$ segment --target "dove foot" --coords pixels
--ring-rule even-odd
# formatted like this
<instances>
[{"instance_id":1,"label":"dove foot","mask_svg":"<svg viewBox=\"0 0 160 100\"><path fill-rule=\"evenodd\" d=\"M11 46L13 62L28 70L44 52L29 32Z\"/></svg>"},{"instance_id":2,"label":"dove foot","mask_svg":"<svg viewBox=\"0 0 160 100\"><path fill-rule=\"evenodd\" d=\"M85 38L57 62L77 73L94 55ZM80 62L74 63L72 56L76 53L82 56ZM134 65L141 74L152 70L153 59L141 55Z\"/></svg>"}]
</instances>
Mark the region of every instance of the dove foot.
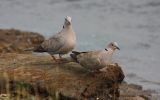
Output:
<instances>
[{"instance_id":1,"label":"dove foot","mask_svg":"<svg viewBox=\"0 0 160 100\"><path fill-rule=\"evenodd\" d=\"M53 55L50 56L54 59L53 60L56 64L60 64L60 59L56 59Z\"/></svg>"}]
</instances>

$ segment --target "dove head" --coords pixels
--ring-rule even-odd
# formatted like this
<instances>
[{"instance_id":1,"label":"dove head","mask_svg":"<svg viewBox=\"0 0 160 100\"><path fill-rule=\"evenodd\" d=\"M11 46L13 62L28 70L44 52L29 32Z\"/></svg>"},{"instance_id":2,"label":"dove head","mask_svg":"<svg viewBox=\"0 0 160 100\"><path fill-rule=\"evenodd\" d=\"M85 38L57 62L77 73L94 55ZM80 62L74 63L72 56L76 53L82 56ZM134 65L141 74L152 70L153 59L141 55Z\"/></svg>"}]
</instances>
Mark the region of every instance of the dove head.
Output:
<instances>
[{"instance_id":1,"label":"dove head","mask_svg":"<svg viewBox=\"0 0 160 100\"><path fill-rule=\"evenodd\" d=\"M66 16L64 24L63 28L64 27L65 28L67 26L71 25L71 21L73 19L69 16Z\"/></svg>"},{"instance_id":2,"label":"dove head","mask_svg":"<svg viewBox=\"0 0 160 100\"><path fill-rule=\"evenodd\" d=\"M118 46L117 42L111 42L110 44L109 42L108 48L111 48L112 50L116 50L116 49L120 50L119 46Z\"/></svg>"}]
</instances>

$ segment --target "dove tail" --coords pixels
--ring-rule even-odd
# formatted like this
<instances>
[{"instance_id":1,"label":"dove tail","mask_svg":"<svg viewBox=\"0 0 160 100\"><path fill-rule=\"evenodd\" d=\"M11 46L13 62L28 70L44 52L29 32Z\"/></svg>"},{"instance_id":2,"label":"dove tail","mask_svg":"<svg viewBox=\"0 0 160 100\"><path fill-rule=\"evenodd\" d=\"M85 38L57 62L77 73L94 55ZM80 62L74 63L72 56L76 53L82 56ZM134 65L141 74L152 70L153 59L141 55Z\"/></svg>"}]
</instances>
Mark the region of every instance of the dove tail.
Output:
<instances>
[{"instance_id":1,"label":"dove tail","mask_svg":"<svg viewBox=\"0 0 160 100\"><path fill-rule=\"evenodd\" d=\"M72 51L71 55L70 53L71 58L77 62L78 64L79 62L77 58L78 55L83 53L87 53L89 52L84 52Z\"/></svg>"},{"instance_id":2,"label":"dove tail","mask_svg":"<svg viewBox=\"0 0 160 100\"><path fill-rule=\"evenodd\" d=\"M25 49L24 51L28 51L39 52L46 52L42 47L41 45L34 47Z\"/></svg>"},{"instance_id":3,"label":"dove tail","mask_svg":"<svg viewBox=\"0 0 160 100\"><path fill-rule=\"evenodd\" d=\"M71 52L76 55L82 54L80 53L82 52L73 51Z\"/></svg>"},{"instance_id":4,"label":"dove tail","mask_svg":"<svg viewBox=\"0 0 160 100\"><path fill-rule=\"evenodd\" d=\"M46 52L46 50L44 50L44 48L40 45L38 46L32 51L37 52Z\"/></svg>"},{"instance_id":5,"label":"dove tail","mask_svg":"<svg viewBox=\"0 0 160 100\"><path fill-rule=\"evenodd\" d=\"M81 54L79 53L81 52L73 51L72 52L70 55L72 59L78 63L77 55Z\"/></svg>"},{"instance_id":6,"label":"dove tail","mask_svg":"<svg viewBox=\"0 0 160 100\"><path fill-rule=\"evenodd\" d=\"M76 55L72 53L71 55L70 53L71 58L76 62L78 62L77 57Z\"/></svg>"}]
</instances>

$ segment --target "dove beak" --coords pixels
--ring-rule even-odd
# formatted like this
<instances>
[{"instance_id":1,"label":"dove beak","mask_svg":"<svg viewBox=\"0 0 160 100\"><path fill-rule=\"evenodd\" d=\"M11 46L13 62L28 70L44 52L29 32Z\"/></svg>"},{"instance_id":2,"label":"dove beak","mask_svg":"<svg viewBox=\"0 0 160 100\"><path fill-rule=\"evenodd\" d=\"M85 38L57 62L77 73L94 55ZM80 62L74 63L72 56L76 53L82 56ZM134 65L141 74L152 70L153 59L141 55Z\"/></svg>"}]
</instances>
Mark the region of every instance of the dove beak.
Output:
<instances>
[{"instance_id":1,"label":"dove beak","mask_svg":"<svg viewBox=\"0 0 160 100\"><path fill-rule=\"evenodd\" d=\"M118 48L117 46L116 49L120 50L119 46Z\"/></svg>"},{"instance_id":2,"label":"dove beak","mask_svg":"<svg viewBox=\"0 0 160 100\"><path fill-rule=\"evenodd\" d=\"M66 24L70 25L72 23L67 19L65 19Z\"/></svg>"}]
</instances>

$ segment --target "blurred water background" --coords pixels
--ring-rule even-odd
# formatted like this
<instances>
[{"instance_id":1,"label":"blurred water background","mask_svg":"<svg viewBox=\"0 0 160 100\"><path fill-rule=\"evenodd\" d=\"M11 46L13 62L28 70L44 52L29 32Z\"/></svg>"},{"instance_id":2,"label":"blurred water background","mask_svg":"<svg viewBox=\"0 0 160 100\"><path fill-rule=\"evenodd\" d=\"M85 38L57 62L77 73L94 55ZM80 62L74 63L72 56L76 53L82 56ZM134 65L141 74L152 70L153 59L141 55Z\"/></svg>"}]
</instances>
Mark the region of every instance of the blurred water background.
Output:
<instances>
[{"instance_id":1,"label":"blurred water background","mask_svg":"<svg viewBox=\"0 0 160 100\"><path fill-rule=\"evenodd\" d=\"M30 31L39 32L43 34L46 38L61 30L64 21L64 17L68 15L73 18L73 26L75 31L77 35L77 44L75 50L92 50L104 48L110 41L117 41L121 49L120 51L116 51L116 53L113 58L114 62L118 62L122 66L126 76L126 81L130 83L134 83L142 85L146 89L152 89L160 92L160 0L0 0L0 28L13 28Z\"/></svg>"}]
</instances>

